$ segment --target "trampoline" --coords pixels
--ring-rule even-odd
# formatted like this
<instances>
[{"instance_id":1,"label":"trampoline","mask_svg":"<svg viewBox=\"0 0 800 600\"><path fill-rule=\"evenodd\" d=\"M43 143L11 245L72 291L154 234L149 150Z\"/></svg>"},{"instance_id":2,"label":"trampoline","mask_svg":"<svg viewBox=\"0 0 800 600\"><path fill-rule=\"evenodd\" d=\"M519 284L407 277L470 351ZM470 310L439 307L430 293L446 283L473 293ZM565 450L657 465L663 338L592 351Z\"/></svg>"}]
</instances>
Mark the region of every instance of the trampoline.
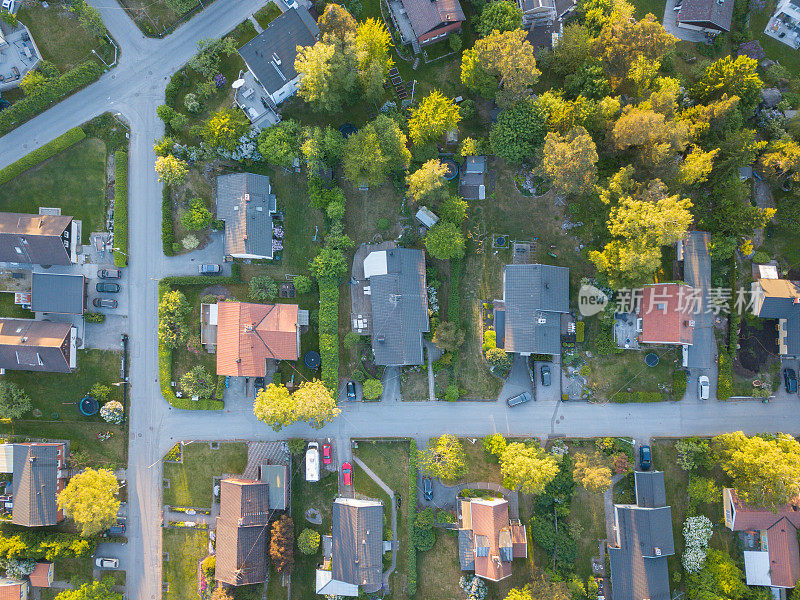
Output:
<instances>
[{"instance_id":1,"label":"trampoline","mask_svg":"<svg viewBox=\"0 0 800 600\"><path fill-rule=\"evenodd\" d=\"M458 167L456 163L451 158L446 160L442 161L446 168L445 178L449 181L454 180L458 175Z\"/></svg>"},{"instance_id":2,"label":"trampoline","mask_svg":"<svg viewBox=\"0 0 800 600\"><path fill-rule=\"evenodd\" d=\"M342 137L347 138L356 132L357 128L353 125L349 123L346 123L339 127L339 132L344 136Z\"/></svg>"},{"instance_id":3,"label":"trampoline","mask_svg":"<svg viewBox=\"0 0 800 600\"><path fill-rule=\"evenodd\" d=\"M80 413L86 416L92 416L96 414L99 410L99 404L97 400L91 396L87 396L80 400L78 406Z\"/></svg>"},{"instance_id":4,"label":"trampoline","mask_svg":"<svg viewBox=\"0 0 800 600\"><path fill-rule=\"evenodd\" d=\"M651 353L646 354L644 359L647 366L652 367L657 366L659 362L659 358L656 354L651 352Z\"/></svg>"},{"instance_id":5,"label":"trampoline","mask_svg":"<svg viewBox=\"0 0 800 600\"><path fill-rule=\"evenodd\" d=\"M312 370L315 370L319 368L321 364L321 357L319 353L315 351L309 351L305 353L303 358L303 362L306 367Z\"/></svg>"}]
</instances>

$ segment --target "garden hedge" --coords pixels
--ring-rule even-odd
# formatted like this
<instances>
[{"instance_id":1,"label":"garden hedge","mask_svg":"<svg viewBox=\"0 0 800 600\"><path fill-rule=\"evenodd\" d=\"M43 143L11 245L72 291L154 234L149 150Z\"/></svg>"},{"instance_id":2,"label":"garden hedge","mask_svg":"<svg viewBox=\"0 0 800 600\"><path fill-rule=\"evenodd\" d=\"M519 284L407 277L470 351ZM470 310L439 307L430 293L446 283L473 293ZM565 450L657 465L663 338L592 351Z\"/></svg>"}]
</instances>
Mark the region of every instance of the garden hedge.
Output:
<instances>
[{"instance_id":1,"label":"garden hedge","mask_svg":"<svg viewBox=\"0 0 800 600\"><path fill-rule=\"evenodd\" d=\"M636 391L634 392L619 392L612 396L612 402L619 403L630 403L659 402L665 400L664 394L657 392Z\"/></svg>"},{"instance_id":2,"label":"garden hedge","mask_svg":"<svg viewBox=\"0 0 800 600\"><path fill-rule=\"evenodd\" d=\"M417 590L417 551L412 541L414 538L414 530L416 518L417 494L417 476L418 472L417 465L417 448L416 441L411 439L409 443L409 475L408 512L407 527L408 531L407 556L407 584L409 596L414 596Z\"/></svg>"},{"instance_id":3,"label":"garden hedge","mask_svg":"<svg viewBox=\"0 0 800 600\"><path fill-rule=\"evenodd\" d=\"M12 179L77 143L85 138L85 133L81 127L76 127L71 129L39 148L26 155L17 161L0 170L0 184L6 183ZM0 116L6 112L11 109L5 109Z\"/></svg>"},{"instance_id":4,"label":"garden hedge","mask_svg":"<svg viewBox=\"0 0 800 600\"><path fill-rule=\"evenodd\" d=\"M4 135L16 127L43 111L51 105L96 80L103 74L105 68L93 61L86 61L59 76L50 80L33 94L22 99L0 113L0 135Z\"/></svg>"},{"instance_id":5,"label":"garden hedge","mask_svg":"<svg viewBox=\"0 0 800 600\"><path fill-rule=\"evenodd\" d=\"M320 297L319 322L319 343L322 366L322 381L332 393L337 393L339 374L338 319L339 289L337 280L329 278L319 281Z\"/></svg>"},{"instance_id":6,"label":"garden hedge","mask_svg":"<svg viewBox=\"0 0 800 600\"><path fill-rule=\"evenodd\" d=\"M718 375L717 398L720 400L728 400L733 394L733 383L732 362L729 354L724 349L720 348L718 359Z\"/></svg>"},{"instance_id":7,"label":"garden hedge","mask_svg":"<svg viewBox=\"0 0 800 600\"><path fill-rule=\"evenodd\" d=\"M115 194L113 218L114 218L114 247L122 251L114 251L114 264L118 267L126 267L128 262L128 157L126 152L118 150L115 154L115 182L114 186Z\"/></svg>"},{"instance_id":8,"label":"garden hedge","mask_svg":"<svg viewBox=\"0 0 800 600\"><path fill-rule=\"evenodd\" d=\"M163 253L167 256L174 256L173 246L174 238L174 234L172 218L171 203L171 191L169 186L165 185L162 194L162 245Z\"/></svg>"}]
</instances>

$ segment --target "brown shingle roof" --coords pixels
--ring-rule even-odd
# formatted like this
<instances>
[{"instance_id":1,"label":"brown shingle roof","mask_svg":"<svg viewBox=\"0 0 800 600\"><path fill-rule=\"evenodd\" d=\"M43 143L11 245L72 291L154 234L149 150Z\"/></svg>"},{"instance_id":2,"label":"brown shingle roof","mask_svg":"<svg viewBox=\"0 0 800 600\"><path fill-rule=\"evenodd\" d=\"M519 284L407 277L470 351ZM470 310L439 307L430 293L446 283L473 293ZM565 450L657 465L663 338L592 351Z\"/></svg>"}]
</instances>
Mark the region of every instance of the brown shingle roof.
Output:
<instances>
[{"instance_id":1,"label":"brown shingle roof","mask_svg":"<svg viewBox=\"0 0 800 600\"><path fill-rule=\"evenodd\" d=\"M642 320L642 332L640 336L640 341L646 343L679 344L691 344L693 337L693 328L690 324L694 317L695 309L702 310L702 306L694 307L691 301L693 290L689 285L675 283L648 285L644 287L642 298L639 305L639 316Z\"/></svg>"},{"instance_id":2,"label":"brown shingle roof","mask_svg":"<svg viewBox=\"0 0 800 600\"><path fill-rule=\"evenodd\" d=\"M13 452L13 495L12 524L32 527L56 525L61 520L56 499L58 488L58 444L15 444Z\"/></svg>"},{"instance_id":3,"label":"brown shingle roof","mask_svg":"<svg viewBox=\"0 0 800 600\"><path fill-rule=\"evenodd\" d=\"M0 369L56 372L70 372L69 350L71 327L70 323L63 323L15 319L0 319Z\"/></svg>"},{"instance_id":4,"label":"brown shingle roof","mask_svg":"<svg viewBox=\"0 0 800 600\"><path fill-rule=\"evenodd\" d=\"M227 302L218 304L217 355L217 375L258 377L265 375L266 359L285 360L297 360L299 356L298 331L298 306L293 304L277 304L273 305Z\"/></svg>"},{"instance_id":5,"label":"brown shingle roof","mask_svg":"<svg viewBox=\"0 0 800 600\"><path fill-rule=\"evenodd\" d=\"M465 15L458 0L401 0L411 22L415 35L419 37L440 26L447 25L465 20Z\"/></svg>"},{"instance_id":6,"label":"brown shingle roof","mask_svg":"<svg viewBox=\"0 0 800 600\"><path fill-rule=\"evenodd\" d=\"M32 264L55 265L68 265L72 263L61 236L70 225L73 219L69 216L43 215L19 213L0 213L0 261Z\"/></svg>"},{"instance_id":7,"label":"brown shingle roof","mask_svg":"<svg viewBox=\"0 0 800 600\"><path fill-rule=\"evenodd\" d=\"M741 501L734 489L728 489L735 509L735 519L731 528L734 531L743 531L753 529L767 529L783 517L787 518L796 528L800 528L800 506L788 504L778 507L774 510L768 508L749 505Z\"/></svg>"}]
</instances>

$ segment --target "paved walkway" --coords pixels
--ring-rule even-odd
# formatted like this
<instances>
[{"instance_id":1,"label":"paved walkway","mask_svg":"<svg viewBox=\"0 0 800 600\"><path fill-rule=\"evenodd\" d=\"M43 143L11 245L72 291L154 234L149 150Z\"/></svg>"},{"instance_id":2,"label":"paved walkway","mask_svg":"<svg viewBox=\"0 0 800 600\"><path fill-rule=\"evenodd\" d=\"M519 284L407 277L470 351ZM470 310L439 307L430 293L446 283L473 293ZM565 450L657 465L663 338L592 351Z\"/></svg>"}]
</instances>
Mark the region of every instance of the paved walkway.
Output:
<instances>
[{"instance_id":1,"label":"paved walkway","mask_svg":"<svg viewBox=\"0 0 800 600\"><path fill-rule=\"evenodd\" d=\"M603 493L606 530L608 540L616 540L615 517L613 498L613 493L614 485L624 477L624 474L617 474L612 476L612 485Z\"/></svg>"},{"instance_id":2,"label":"paved walkway","mask_svg":"<svg viewBox=\"0 0 800 600\"><path fill-rule=\"evenodd\" d=\"M393 490L386 484L358 457L354 455L353 461L364 470L366 474L386 492L390 499L391 503L392 550L390 567L383 573L383 583L385 588L389 590L389 578L396 568L397 553L399 545L399 541L397 529L397 513L396 498Z\"/></svg>"}]
</instances>

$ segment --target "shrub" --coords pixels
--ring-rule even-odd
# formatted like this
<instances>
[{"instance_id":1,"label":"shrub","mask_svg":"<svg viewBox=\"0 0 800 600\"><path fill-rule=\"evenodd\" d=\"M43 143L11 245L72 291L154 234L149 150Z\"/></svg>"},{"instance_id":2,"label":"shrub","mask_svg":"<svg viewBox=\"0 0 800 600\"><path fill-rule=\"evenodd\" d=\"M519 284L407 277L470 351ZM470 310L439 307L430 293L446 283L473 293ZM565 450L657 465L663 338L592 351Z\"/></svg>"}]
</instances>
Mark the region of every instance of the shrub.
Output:
<instances>
[{"instance_id":1,"label":"shrub","mask_svg":"<svg viewBox=\"0 0 800 600\"><path fill-rule=\"evenodd\" d=\"M682 561L684 568L688 573L693 574L701 570L705 562L709 541L713 534L713 526L711 520L704 516L696 516L692 517L687 517L683 527L683 532L685 543L685 550L682 557Z\"/></svg>"},{"instance_id":2,"label":"shrub","mask_svg":"<svg viewBox=\"0 0 800 600\"><path fill-rule=\"evenodd\" d=\"M187 234L181 241L181 245L187 250L193 250L199 246L199 240L196 236L192 234Z\"/></svg>"},{"instance_id":3,"label":"shrub","mask_svg":"<svg viewBox=\"0 0 800 600\"><path fill-rule=\"evenodd\" d=\"M290 438L287 442L288 449L292 455L297 456L301 455L305 452L306 448L306 443L304 439L300 438Z\"/></svg>"},{"instance_id":4,"label":"shrub","mask_svg":"<svg viewBox=\"0 0 800 600\"><path fill-rule=\"evenodd\" d=\"M482 442L484 450L495 457L499 457L503 452L506 449L507 443L502 434L496 433L485 437Z\"/></svg>"},{"instance_id":5,"label":"shrub","mask_svg":"<svg viewBox=\"0 0 800 600\"><path fill-rule=\"evenodd\" d=\"M496 342L496 331L489 329L484 331L482 349L484 353L489 350L497 347Z\"/></svg>"},{"instance_id":6,"label":"shrub","mask_svg":"<svg viewBox=\"0 0 800 600\"><path fill-rule=\"evenodd\" d=\"M107 385L99 383L94 383L91 387L89 391L89 395L101 402L107 401L111 392L111 388Z\"/></svg>"},{"instance_id":7,"label":"shrub","mask_svg":"<svg viewBox=\"0 0 800 600\"><path fill-rule=\"evenodd\" d=\"M450 48L453 52L457 52L462 49L463 41L460 35L454 34L450 36L449 43Z\"/></svg>"},{"instance_id":8,"label":"shrub","mask_svg":"<svg viewBox=\"0 0 800 600\"><path fill-rule=\"evenodd\" d=\"M306 528L298 535L297 545L298 549L304 554L309 555L316 553L319 547L320 539L320 535L318 532L308 528Z\"/></svg>"},{"instance_id":9,"label":"shrub","mask_svg":"<svg viewBox=\"0 0 800 600\"><path fill-rule=\"evenodd\" d=\"M167 256L172 256L175 254L173 245L174 243L174 234L171 209L172 207L170 186L165 185L162 194L162 245L163 253Z\"/></svg>"},{"instance_id":10,"label":"shrub","mask_svg":"<svg viewBox=\"0 0 800 600\"><path fill-rule=\"evenodd\" d=\"M207 229L210 225L213 217L212 213L207 209L203 200L199 198L193 198L190 202L190 209L181 216L181 224L187 229L193 231L198 231Z\"/></svg>"},{"instance_id":11,"label":"shrub","mask_svg":"<svg viewBox=\"0 0 800 600\"><path fill-rule=\"evenodd\" d=\"M363 384L363 397L367 400L375 400L381 397L383 392L383 387L381 382L375 379L367 379Z\"/></svg>"},{"instance_id":12,"label":"shrub","mask_svg":"<svg viewBox=\"0 0 800 600\"><path fill-rule=\"evenodd\" d=\"M770 258L768 254L764 251L758 250L753 255L751 259L753 263L758 264L763 264L769 262Z\"/></svg>"},{"instance_id":13,"label":"shrub","mask_svg":"<svg viewBox=\"0 0 800 600\"><path fill-rule=\"evenodd\" d=\"M321 377L327 388L335 393L338 387L339 358L338 343L338 316L339 288L335 279L324 279L319 281L320 297L319 332L320 351L322 362Z\"/></svg>"},{"instance_id":14,"label":"shrub","mask_svg":"<svg viewBox=\"0 0 800 600\"><path fill-rule=\"evenodd\" d=\"M459 585L467 596L467 600L484 600L487 594L487 587L483 579L475 575L469 576L463 575L459 581Z\"/></svg>"},{"instance_id":15,"label":"shrub","mask_svg":"<svg viewBox=\"0 0 800 600\"><path fill-rule=\"evenodd\" d=\"M0 170L0 184L4 184L14 178L73 145L85 138L85 133L81 127L75 127L39 148L26 155L17 161ZM0 117L12 109L12 107L0 113Z\"/></svg>"},{"instance_id":16,"label":"shrub","mask_svg":"<svg viewBox=\"0 0 800 600\"><path fill-rule=\"evenodd\" d=\"M451 384L446 388L445 395L445 400L449 402L454 402L458 400L460 396L460 391L457 385Z\"/></svg>"},{"instance_id":17,"label":"shrub","mask_svg":"<svg viewBox=\"0 0 800 600\"><path fill-rule=\"evenodd\" d=\"M249 282L249 299L260 302L272 301L278 294L278 284L272 279L266 275L262 275L251 278Z\"/></svg>"},{"instance_id":18,"label":"shrub","mask_svg":"<svg viewBox=\"0 0 800 600\"><path fill-rule=\"evenodd\" d=\"M673 398L680 401L685 393L687 385L687 375L686 371L680 370L673 371L672 380L672 384Z\"/></svg>"},{"instance_id":19,"label":"shrub","mask_svg":"<svg viewBox=\"0 0 800 600\"><path fill-rule=\"evenodd\" d=\"M485 352L486 359L491 366L499 370L503 370L507 371L511 366L511 360L505 350L496 347L490 349Z\"/></svg>"},{"instance_id":20,"label":"shrub","mask_svg":"<svg viewBox=\"0 0 800 600\"><path fill-rule=\"evenodd\" d=\"M108 401L100 408L100 416L107 422L115 424L121 424L124 416L124 406L118 401Z\"/></svg>"},{"instance_id":21,"label":"shrub","mask_svg":"<svg viewBox=\"0 0 800 600\"><path fill-rule=\"evenodd\" d=\"M125 151L115 151L115 157L114 209L113 215L114 229L114 247L120 250L114 250L114 264L118 267L127 267L128 249L128 157Z\"/></svg>"},{"instance_id":22,"label":"shrub","mask_svg":"<svg viewBox=\"0 0 800 600\"><path fill-rule=\"evenodd\" d=\"M216 387L214 397L219 400L222 400L223 398L226 386L225 385L225 381L226 377L222 375L216 375Z\"/></svg>"},{"instance_id":23,"label":"shrub","mask_svg":"<svg viewBox=\"0 0 800 600\"><path fill-rule=\"evenodd\" d=\"M724 349L720 348L718 359L718 377L717 396L719 400L727 400L733 395L732 372L732 365L730 357Z\"/></svg>"},{"instance_id":24,"label":"shrub","mask_svg":"<svg viewBox=\"0 0 800 600\"><path fill-rule=\"evenodd\" d=\"M312 287L312 283L310 278L307 276L301 275L293 278L293 283L295 290L297 294L306 294L310 292Z\"/></svg>"},{"instance_id":25,"label":"shrub","mask_svg":"<svg viewBox=\"0 0 800 600\"><path fill-rule=\"evenodd\" d=\"M56 78L50 79L33 94L22 99L0 113L0 135L3 135L44 110L52 104L73 93L96 80L104 72L104 68L92 61L86 61Z\"/></svg>"},{"instance_id":26,"label":"shrub","mask_svg":"<svg viewBox=\"0 0 800 600\"><path fill-rule=\"evenodd\" d=\"M378 219L377 224L377 228L382 231L384 231L388 230L391 224L389 220L390 219L384 218L386 217L382 217Z\"/></svg>"},{"instance_id":27,"label":"shrub","mask_svg":"<svg viewBox=\"0 0 800 600\"><path fill-rule=\"evenodd\" d=\"M351 331L344 335L343 342L343 346L348 349L352 349L357 347L361 340L361 336L353 331Z\"/></svg>"},{"instance_id":28,"label":"shrub","mask_svg":"<svg viewBox=\"0 0 800 600\"><path fill-rule=\"evenodd\" d=\"M97 323L99 324L104 323L106 317L104 313L88 312L84 314L84 318L87 323Z\"/></svg>"}]
</instances>

